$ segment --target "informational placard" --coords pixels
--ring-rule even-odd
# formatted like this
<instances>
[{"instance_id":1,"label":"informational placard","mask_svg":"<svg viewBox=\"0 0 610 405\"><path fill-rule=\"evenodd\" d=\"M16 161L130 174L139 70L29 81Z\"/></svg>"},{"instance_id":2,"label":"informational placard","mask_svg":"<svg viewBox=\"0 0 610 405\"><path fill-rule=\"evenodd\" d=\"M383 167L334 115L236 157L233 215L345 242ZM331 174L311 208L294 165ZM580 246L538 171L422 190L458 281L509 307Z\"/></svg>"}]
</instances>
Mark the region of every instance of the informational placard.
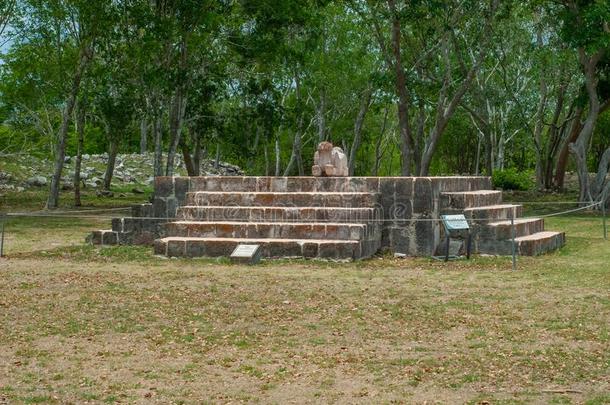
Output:
<instances>
[{"instance_id":1,"label":"informational placard","mask_svg":"<svg viewBox=\"0 0 610 405\"><path fill-rule=\"evenodd\" d=\"M442 215L441 217L445 226L448 231L469 230L469 225L463 213L458 215Z\"/></svg>"},{"instance_id":2,"label":"informational placard","mask_svg":"<svg viewBox=\"0 0 610 405\"><path fill-rule=\"evenodd\" d=\"M230 259L235 262L242 263L251 264L255 264L259 262L261 257L261 250L260 245L248 244L239 244L234 250L230 256Z\"/></svg>"}]
</instances>

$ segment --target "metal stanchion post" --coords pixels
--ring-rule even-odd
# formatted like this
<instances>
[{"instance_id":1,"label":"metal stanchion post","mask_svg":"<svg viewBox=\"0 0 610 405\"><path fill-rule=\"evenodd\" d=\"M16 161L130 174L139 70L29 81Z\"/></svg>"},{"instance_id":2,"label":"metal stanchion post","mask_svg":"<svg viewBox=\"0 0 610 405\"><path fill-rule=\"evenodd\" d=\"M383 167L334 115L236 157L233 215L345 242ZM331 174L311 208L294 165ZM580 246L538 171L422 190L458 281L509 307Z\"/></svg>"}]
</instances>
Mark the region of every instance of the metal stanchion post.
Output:
<instances>
[{"instance_id":1,"label":"metal stanchion post","mask_svg":"<svg viewBox=\"0 0 610 405\"><path fill-rule=\"evenodd\" d=\"M602 213L603 231L604 239L607 240L608 238L607 228L606 209L606 203L605 198L603 198L601 203Z\"/></svg>"},{"instance_id":2,"label":"metal stanchion post","mask_svg":"<svg viewBox=\"0 0 610 405\"><path fill-rule=\"evenodd\" d=\"M516 230L514 218L514 215L511 215L511 219L512 239L512 271L516 271L517 266L516 257L516 240L515 242L516 236Z\"/></svg>"},{"instance_id":3,"label":"metal stanchion post","mask_svg":"<svg viewBox=\"0 0 610 405\"><path fill-rule=\"evenodd\" d=\"M2 215L0 215L0 257L4 257L4 243L5 225L5 217Z\"/></svg>"}]
</instances>

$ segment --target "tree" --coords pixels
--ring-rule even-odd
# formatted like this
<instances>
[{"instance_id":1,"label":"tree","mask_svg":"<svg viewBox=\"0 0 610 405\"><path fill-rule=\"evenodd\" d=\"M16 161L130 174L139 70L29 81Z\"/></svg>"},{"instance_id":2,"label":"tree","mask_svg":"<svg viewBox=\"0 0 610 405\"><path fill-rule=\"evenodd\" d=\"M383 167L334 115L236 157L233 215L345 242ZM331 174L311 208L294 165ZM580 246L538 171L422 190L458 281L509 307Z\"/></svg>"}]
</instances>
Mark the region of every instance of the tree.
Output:
<instances>
[{"instance_id":1,"label":"tree","mask_svg":"<svg viewBox=\"0 0 610 405\"><path fill-rule=\"evenodd\" d=\"M588 102L588 112L576 139L569 146L570 151L575 158L580 187L579 202L593 202L610 198L610 184L607 184L606 179L610 163L610 147L601 159L596 178L590 181L587 158L587 154L598 118L601 113L610 107L610 94L601 94L603 89L602 83L609 80L610 64L610 29L608 25L610 20L610 6L607 2L591 0L583 1L565 0L562 12L564 25L563 30L563 35L567 42L576 49L579 61L582 68Z\"/></svg>"}]
</instances>

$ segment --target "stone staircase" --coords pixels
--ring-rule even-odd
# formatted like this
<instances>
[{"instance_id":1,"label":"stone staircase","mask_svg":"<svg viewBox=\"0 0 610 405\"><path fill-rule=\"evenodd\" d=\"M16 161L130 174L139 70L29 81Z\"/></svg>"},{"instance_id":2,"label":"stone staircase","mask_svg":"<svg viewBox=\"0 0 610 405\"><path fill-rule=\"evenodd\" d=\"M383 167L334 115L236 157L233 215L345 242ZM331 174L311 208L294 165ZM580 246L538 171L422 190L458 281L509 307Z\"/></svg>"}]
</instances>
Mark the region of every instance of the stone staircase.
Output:
<instances>
[{"instance_id":1,"label":"stone staircase","mask_svg":"<svg viewBox=\"0 0 610 405\"><path fill-rule=\"evenodd\" d=\"M366 191L366 187L361 191L336 191L326 182L314 183L312 187L301 187L309 190L287 191L287 184L270 182L254 186L247 183L239 184L230 180L224 182L206 182L204 191L190 191L186 193L184 205L177 208L175 220L166 224L165 236L154 241L154 253L171 257L207 257L228 256L238 244L261 244L263 257L274 258L296 257L347 260L371 257L380 247L381 223L375 220L378 214L379 193Z\"/></svg>"},{"instance_id":2,"label":"stone staircase","mask_svg":"<svg viewBox=\"0 0 610 405\"><path fill-rule=\"evenodd\" d=\"M560 248L566 242L564 233L545 231L543 218L522 218L523 206L502 203L502 191L491 190L490 177L451 176L447 177L269 177L242 176L229 177L205 176L201 177L156 177L155 190L150 203L134 206L131 217L112 219L112 229L93 231L88 240L97 245L130 244L153 245L156 253L173 257L228 256L238 244L260 244L266 258L293 257L338 259L358 259L372 256L381 249L413 256L427 256L444 253L443 228L438 219L441 214L464 214L470 221L473 238L472 253L507 255L512 254L512 229L509 218L515 218L517 255L537 255ZM456 240L455 248L465 250Z\"/></svg>"},{"instance_id":3,"label":"stone staircase","mask_svg":"<svg viewBox=\"0 0 610 405\"><path fill-rule=\"evenodd\" d=\"M514 217L516 251L518 255L530 256L543 254L561 248L565 243L565 234L561 232L544 231L544 220L540 218L520 218L523 213L522 205L502 204L502 192L494 190L481 190L477 191L457 192L441 192L441 214L464 214L470 223L473 237L473 252L484 254L499 255L512 255L512 238L513 230L510 219Z\"/></svg>"}]
</instances>

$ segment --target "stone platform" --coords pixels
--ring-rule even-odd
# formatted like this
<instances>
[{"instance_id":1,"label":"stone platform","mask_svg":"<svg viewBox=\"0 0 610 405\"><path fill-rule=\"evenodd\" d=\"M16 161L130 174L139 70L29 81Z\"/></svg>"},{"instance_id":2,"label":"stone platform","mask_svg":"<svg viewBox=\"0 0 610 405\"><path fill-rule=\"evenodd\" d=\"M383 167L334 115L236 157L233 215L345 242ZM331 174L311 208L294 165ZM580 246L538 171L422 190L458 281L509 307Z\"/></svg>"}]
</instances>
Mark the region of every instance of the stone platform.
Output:
<instances>
[{"instance_id":1,"label":"stone platform","mask_svg":"<svg viewBox=\"0 0 610 405\"><path fill-rule=\"evenodd\" d=\"M90 239L96 244L153 244L156 253L173 257L228 256L238 243L261 244L264 257L295 257L341 259L357 259L369 257L383 249L414 256L428 256L438 253L442 245L442 227L438 219L441 214L463 213L470 221L473 234L473 252L504 255L512 252L510 217L519 218L523 212L520 205L502 204L502 193L492 189L489 177L220 177L159 177L155 179L155 190L152 203L133 207L133 217L113 219L112 230L95 231ZM564 233L545 232L543 219L516 219L518 254L536 255L564 246Z\"/></svg>"}]
</instances>

